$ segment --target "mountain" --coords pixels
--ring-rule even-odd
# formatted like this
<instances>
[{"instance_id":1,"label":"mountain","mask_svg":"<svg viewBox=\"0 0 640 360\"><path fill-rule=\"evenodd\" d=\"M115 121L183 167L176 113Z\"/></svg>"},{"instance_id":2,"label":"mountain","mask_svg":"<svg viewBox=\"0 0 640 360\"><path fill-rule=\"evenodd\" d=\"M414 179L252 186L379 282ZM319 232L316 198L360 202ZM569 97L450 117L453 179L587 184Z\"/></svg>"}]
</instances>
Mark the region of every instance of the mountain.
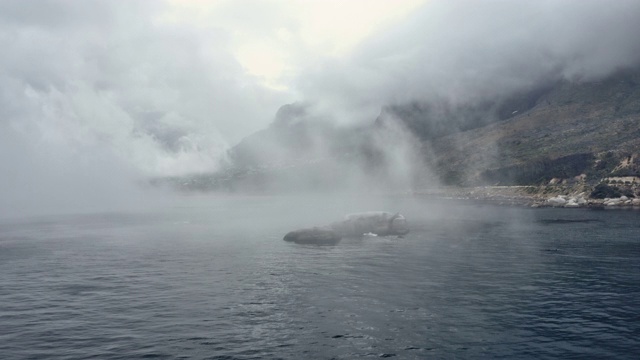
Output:
<instances>
[{"instance_id":1,"label":"mountain","mask_svg":"<svg viewBox=\"0 0 640 360\"><path fill-rule=\"evenodd\" d=\"M589 82L577 82L561 81L541 92L535 91L535 103L528 108L512 107L514 116L471 130L455 132L426 142L438 156L435 168L445 181L455 184L537 184L556 178L567 178L583 174L587 174L591 182L612 174L639 175L640 131L640 71L625 70L599 81Z\"/></svg>"},{"instance_id":2,"label":"mountain","mask_svg":"<svg viewBox=\"0 0 640 360\"><path fill-rule=\"evenodd\" d=\"M444 99L426 99L384 106L378 118L369 123L356 126L339 126L314 115L311 104L296 103L281 107L270 126L247 137L229 151L227 161L222 170L214 173L159 180L186 190L212 190L287 191L311 189L332 189L344 187L367 187L418 188L438 184L464 186L493 185L537 185L579 178L594 185L604 178L615 176L640 176L640 69L625 69L598 81L561 80L539 84L533 88L498 99L453 103Z\"/></svg>"}]
</instances>

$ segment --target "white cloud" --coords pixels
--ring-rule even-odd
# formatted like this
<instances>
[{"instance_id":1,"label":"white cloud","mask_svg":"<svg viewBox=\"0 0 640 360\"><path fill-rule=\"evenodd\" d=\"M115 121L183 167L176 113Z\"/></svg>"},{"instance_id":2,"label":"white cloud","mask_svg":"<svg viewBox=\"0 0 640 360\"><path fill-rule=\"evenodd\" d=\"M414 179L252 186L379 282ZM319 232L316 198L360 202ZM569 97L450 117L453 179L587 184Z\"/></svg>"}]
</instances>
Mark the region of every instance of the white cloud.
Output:
<instances>
[{"instance_id":1,"label":"white cloud","mask_svg":"<svg viewBox=\"0 0 640 360\"><path fill-rule=\"evenodd\" d=\"M166 175L213 170L227 147L268 124L281 104L302 100L316 102L318 109L346 121L374 118L384 104L440 96L459 101L502 94L550 77L593 78L607 74L618 67L636 64L640 58L639 24L640 2L632 0L601 1L595 0L486 1L360 0L315 0L119 1L5 0L0 3L0 128L2 134L0 166L8 172L15 168L15 180L39 177L44 184L52 157L69 169L80 159L96 159L82 164L84 171L111 177L120 170L149 175Z\"/></svg>"},{"instance_id":2,"label":"white cloud","mask_svg":"<svg viewBox=\"0 0 640 360\"><path fill-rule=\"evenodd\" d=\"M83 21L85 16L91 16L94 10L82 6L80 2L60 2L52 14L33 15L27 3L4 2L5 12L0 17L0 43L6 55L0 61L0 97L2 121L11 123L13 129L31 132L24 138L37 143L43 140L67 145L78 150L98 144L147 174L166 175L213 170L229 145L255 129L268 124L278 107L287 100L285 94L265 87L254 77L246 73L228 49L228 33L219 29L198 29L185 24L168 24L153 20L165 10L154 3L137 1L128 3L95 2L98 8L104 8L104 18L95 23Z\"/></svg>"},{"instance_id":3,"label":"white cloud","mask_svg":"<svg viewBox=\"0 0 640 360\"><path fill-rule=\"evenodd\" d=\"M211 28L224 29L230 36L230 48L232 53L249 73L260 78L264 84L277 89L287 89L290 85L290 81L310 64L324 58L343 58L364 39L373 33L397 23L425 2L425 0L353 0L349 1L321 0L296 1L292 0L253 1L223 0L206 2L174 0L170 2L172 6L159 17L160 21L179 24L190 23L204 29Z\"/></svg>"},{"instance_id":4,"label":"white cloud","mask_svg":"<svg viewBox=\"0 0 640 360\"><path fill-rule=\"evenodd\" d=\"M434 0L417 9L397 25L374 33L364 39L345 58L325 58L313 64L298 78L296 87L311 101L349 121L375 118L382 105L434 98L443 98L454 103L467 103L497 97L530 87L542 82L562 79L594 79L608 74L620 67L631 66L640 63L640 22L636 21L640 13L640 2L632 0L619 0L610 4L595 0L547 0L524 2L497 0L486 1L462 0L438 1Z\"/></svg>"}]
</instances>

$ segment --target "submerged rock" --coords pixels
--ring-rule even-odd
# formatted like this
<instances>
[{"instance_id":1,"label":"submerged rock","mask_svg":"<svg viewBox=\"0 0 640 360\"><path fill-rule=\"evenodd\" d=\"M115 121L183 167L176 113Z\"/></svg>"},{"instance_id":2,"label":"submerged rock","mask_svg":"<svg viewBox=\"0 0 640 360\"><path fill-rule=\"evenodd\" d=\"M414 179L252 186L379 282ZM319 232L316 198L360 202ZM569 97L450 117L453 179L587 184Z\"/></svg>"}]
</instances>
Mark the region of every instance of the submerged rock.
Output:
<instances>
[{"instance_id":1,"label":"submerged rock","mask_svg":"<svg viewBox=\"0 0 640 360\"><path fill-rule=\"evenodd\" d=\"M315 227L313 228L301 229L289 232L282 238L286 241L301 244L328 245L335 245L341 240L341 236L333 230L329 228L323 228Z\"/></svg>"}]
</instances>

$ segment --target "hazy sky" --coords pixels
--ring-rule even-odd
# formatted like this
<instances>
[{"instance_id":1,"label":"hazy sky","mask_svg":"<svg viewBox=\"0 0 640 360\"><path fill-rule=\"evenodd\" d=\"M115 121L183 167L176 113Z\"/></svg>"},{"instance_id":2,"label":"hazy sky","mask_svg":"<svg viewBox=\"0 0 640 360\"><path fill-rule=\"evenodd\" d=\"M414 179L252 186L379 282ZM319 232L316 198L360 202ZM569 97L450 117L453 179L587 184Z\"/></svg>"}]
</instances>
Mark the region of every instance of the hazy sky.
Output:
<instances>
[{"instance_id":1,"label":"hazy sky","mask_svg":"<svg viewBox=\"0 0 640 360\"><path fill-rule=\"evenodd\" d=\"M550 79L585 80L605 75L619 67L637 64L640 59L640 0L538 0L534 1L460 0L307 0L127 1L49 0L0 0L0 172L0 202L16 205L33 194L47 194L68 184L70 195L82 184L110 188L116 173L121 179L150 175L169 175L212 170L226 149L245 136L268 125L281 105L297 101L311 101L327 116L338 122L373 120L384 104L441 96L460 103L508 93Z\"/></svg>"}]
</instances>

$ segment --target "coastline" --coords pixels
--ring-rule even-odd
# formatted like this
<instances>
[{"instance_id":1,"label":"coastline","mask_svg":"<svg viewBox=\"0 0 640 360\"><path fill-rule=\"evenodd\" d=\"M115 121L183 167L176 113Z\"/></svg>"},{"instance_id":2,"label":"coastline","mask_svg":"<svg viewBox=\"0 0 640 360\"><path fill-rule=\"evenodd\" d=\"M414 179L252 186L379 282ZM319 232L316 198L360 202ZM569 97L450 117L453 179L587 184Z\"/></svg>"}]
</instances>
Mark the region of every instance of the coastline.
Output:
<instances>
[{"instance_id":1,"label":"coastline","mask_svg":"<svg viewBox=\"0 0 640 360\"><path fill-rule=\"evenodd\" d=\"M466 201L505 206L514 206L538 208L552 207L557 208L587 208L596 210L607 209L640 209L640 198L631 198L624 196L616 198L607 198L601 199L588 197L592 190L585 186L575 187L517 186L481 186L477 187L450 187L426 189L413 191L411 195L431 197L442 199Z\"/></svg>"}]
</instances>

